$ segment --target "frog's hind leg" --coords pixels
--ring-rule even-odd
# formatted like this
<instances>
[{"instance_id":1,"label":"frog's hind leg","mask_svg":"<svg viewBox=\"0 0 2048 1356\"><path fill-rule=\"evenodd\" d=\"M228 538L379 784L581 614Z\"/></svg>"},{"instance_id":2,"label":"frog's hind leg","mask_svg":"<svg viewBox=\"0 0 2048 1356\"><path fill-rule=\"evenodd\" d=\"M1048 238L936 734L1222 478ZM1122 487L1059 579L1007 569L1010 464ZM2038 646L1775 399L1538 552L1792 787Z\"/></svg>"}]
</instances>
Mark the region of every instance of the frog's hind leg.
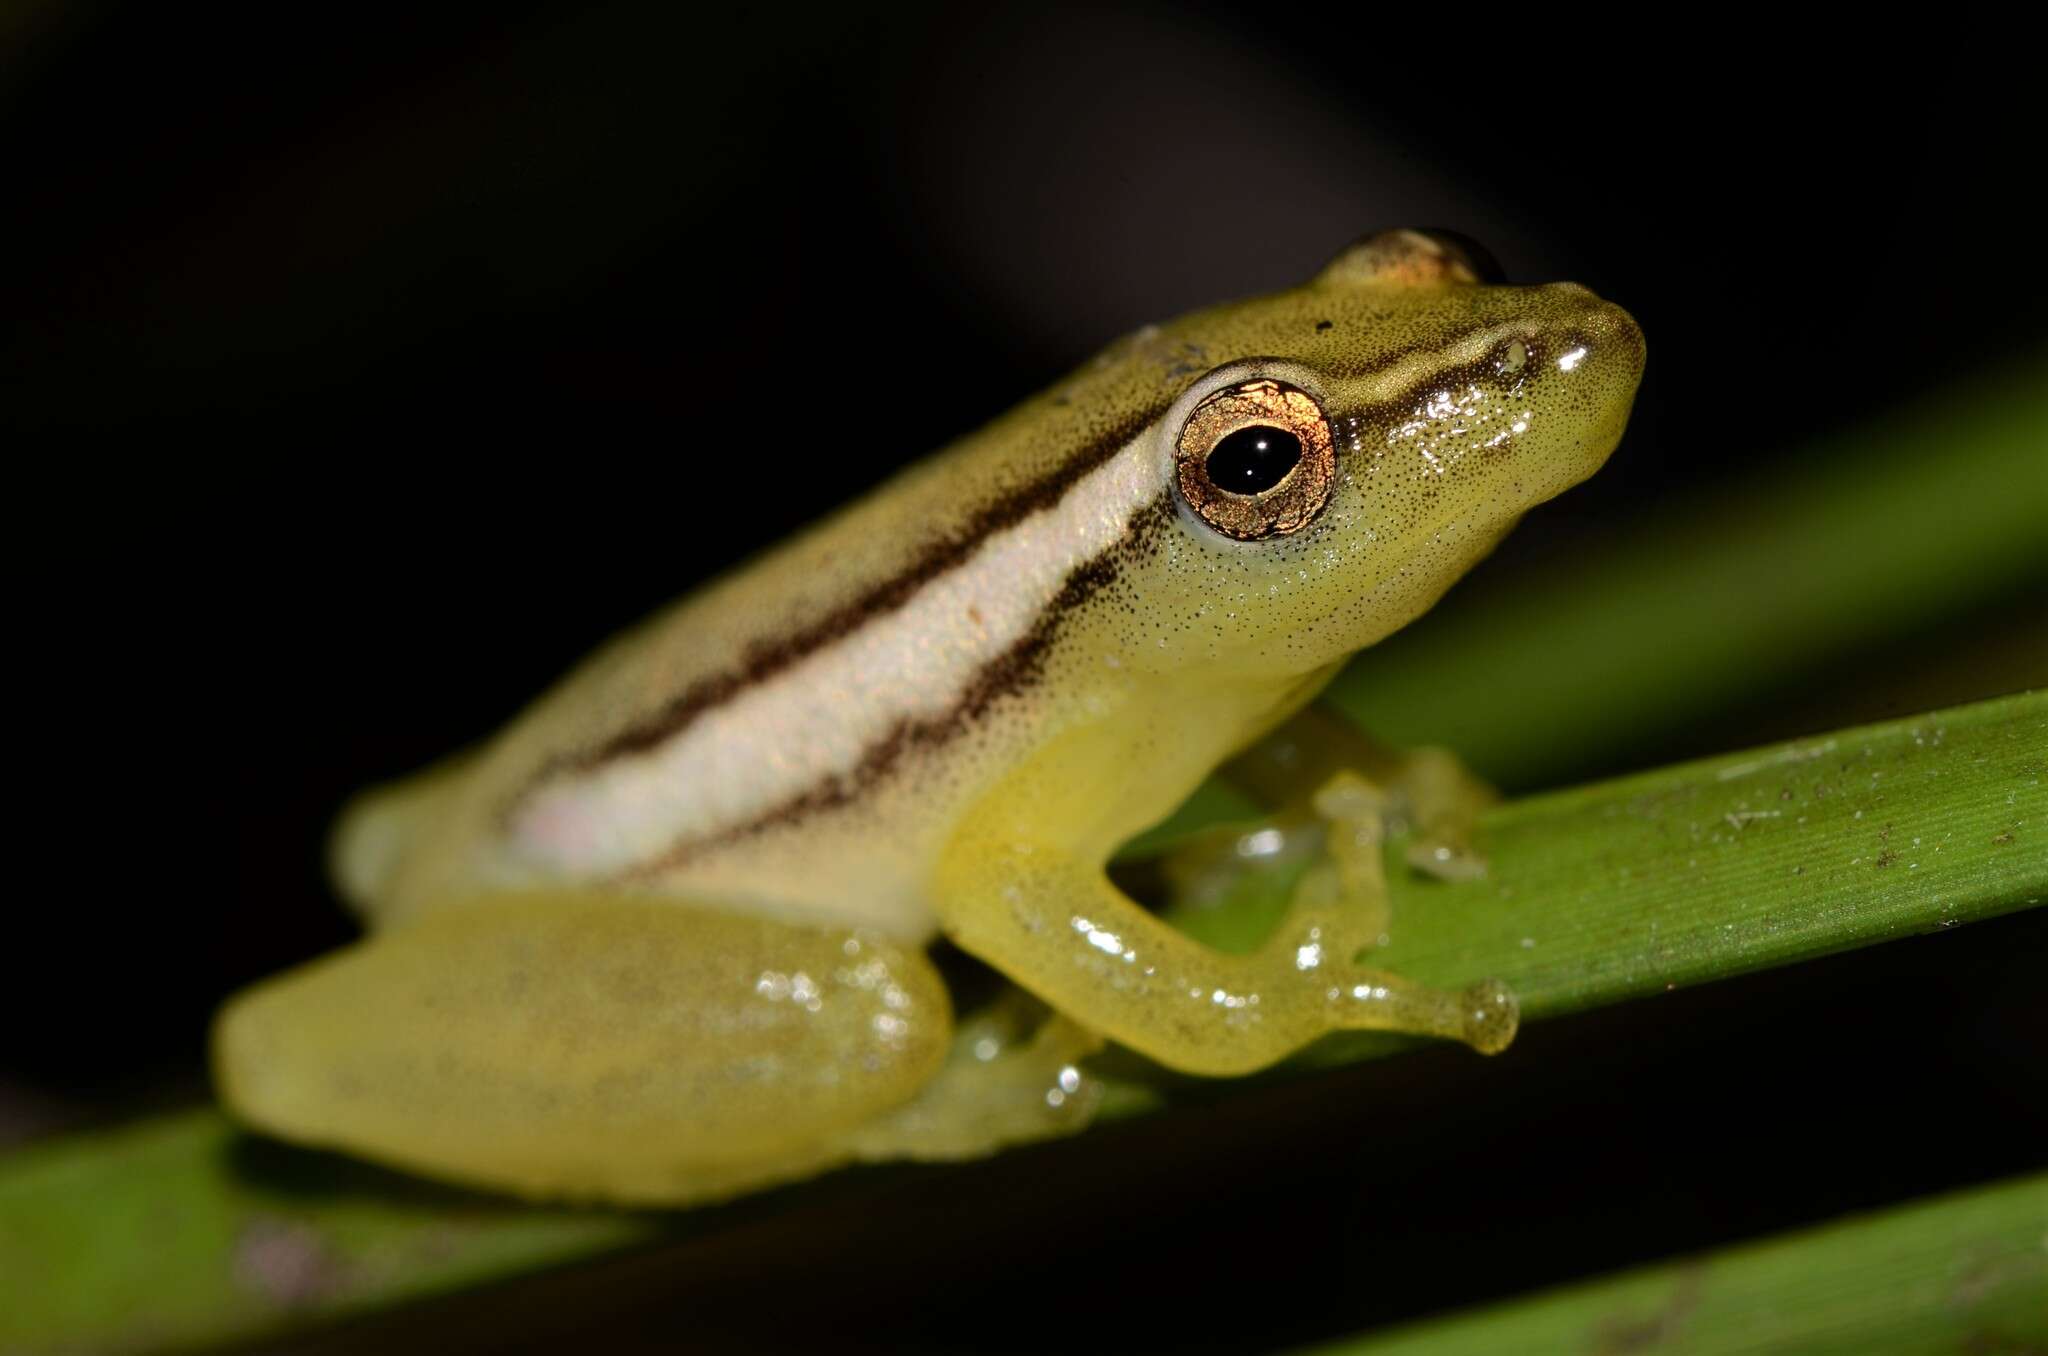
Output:
<instances>
[{"instance_id":1,"label":"frog's hind leg","mask_svg":"<svg viewBox=\"0 0 2048 1356\"><path fill-rule=\"evenodd\" d=\"M456 903L260 985L231 1001L214 1030L214 1063L221 1096L240 1118L263 1131L471 1184L533 1196L681 1205L801 1176L858 1155L851 1132L914 1099L946 1063L952 1021L945 985L923 954L872 936L705 910L675 901L574 890L488 896Z\"/></svg>"},{"instance_id":2,"label":"frog's hind leg","mask_svg":"<svg viewBox=\"0 0 2048 1356\"><path fill-rule=\"evenodd\" d=\"M1089 1124L1103 1097L1102 1082L1080 1063L1103 1046L1101 1037L1012 988L986 1008L961 1020L945 1065L912 1101L847 1133L845 1143L863 1162L902 1159L937 1161L983 1156L1002 1146L1077 1133Z\"/></svg>"}]
</instances>

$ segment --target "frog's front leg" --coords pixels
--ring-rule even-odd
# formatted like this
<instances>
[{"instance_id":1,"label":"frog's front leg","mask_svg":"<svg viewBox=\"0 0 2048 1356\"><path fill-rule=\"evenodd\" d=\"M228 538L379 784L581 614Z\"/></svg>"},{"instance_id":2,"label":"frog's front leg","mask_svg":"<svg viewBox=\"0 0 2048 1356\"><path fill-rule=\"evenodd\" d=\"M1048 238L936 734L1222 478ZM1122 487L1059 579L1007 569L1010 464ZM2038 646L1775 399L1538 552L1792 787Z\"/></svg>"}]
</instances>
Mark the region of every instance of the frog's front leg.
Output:
<instances>
[{"instance_id":1,"label":"frog's front leg","mask_svg":"<svg viewBox=\"0 0 2048 1356\"><path fill-rule=\"evenodd\" d=\"M1490 1054L1506 1047L1517 1028L1517 1010L1511 994L1498 981L1483 981L1459 993L1434 990L1350 962L1350 943L1356 936L1340 908L1298 908L1260 950L1244 957L1217 952L1176 931L1116 889L1098 865L1037 837L986 823L966 828L949 848L934 881L947 935L1073 1019L1175 1069L1209 1075L1241 1074L1269 1066L1315 1038L1334 1030L1385 1030L1454 1038Z\"/></svg>"},{"instance_id":2,"label":"frog's front leg","mask_svg":"<svg viewBox=\"0 0 2048 1356\"><path fill-rule=\"evenodd\" d=\"M914 1098L944 1065L952 1022L945 985L924 955L870 935L711 911L674 900L562 889L461 900L250 990L228 1004L214 1031L216 1078L230 1109L257 1129L461 1181L524 1194L681 1205L804 1175L857 1156L852 1131Z\"/></svg>"}]
</instances>

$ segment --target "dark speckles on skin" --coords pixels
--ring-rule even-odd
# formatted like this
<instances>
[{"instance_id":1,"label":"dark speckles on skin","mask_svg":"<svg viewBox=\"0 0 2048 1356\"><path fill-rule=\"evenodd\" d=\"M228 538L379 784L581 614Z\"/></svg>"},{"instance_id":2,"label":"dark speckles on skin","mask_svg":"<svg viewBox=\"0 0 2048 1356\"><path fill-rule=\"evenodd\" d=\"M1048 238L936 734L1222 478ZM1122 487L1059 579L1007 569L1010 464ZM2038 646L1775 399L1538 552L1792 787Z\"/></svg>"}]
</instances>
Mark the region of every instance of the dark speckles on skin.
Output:
<instances>
[{"instance_id":1,"label":"dark speckles on skin","mask_svg":"<svg viewBox=\"0 0 2048 1356\"><path fill-rule=\"evenodd\" d=\"M1208 361L1206 352L1201 346L1190 343L1182 343L1166 365L1164 375L1171 379L1197 375L1208 370L1213 365Z\"/></svg>"}]
</instances>

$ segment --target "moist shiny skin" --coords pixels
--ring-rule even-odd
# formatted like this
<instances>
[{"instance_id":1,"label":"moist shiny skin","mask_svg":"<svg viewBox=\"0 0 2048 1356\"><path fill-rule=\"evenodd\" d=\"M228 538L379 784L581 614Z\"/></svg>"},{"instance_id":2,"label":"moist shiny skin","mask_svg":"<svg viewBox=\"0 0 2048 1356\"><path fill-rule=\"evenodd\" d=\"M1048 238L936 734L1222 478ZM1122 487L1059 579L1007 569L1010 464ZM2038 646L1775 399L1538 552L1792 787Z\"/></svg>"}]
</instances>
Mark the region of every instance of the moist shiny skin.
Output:
<instances>
[{"instance_id":1,"label":"moist shiny skin","mask_svg":"<svg viewBox=\"0 0 2048 1356\"><path fill-rule=\"evenodd\" d=\"M1577 286L1484 287L1455 252L1420 234L1394 231L1360 242L1303 288L1197 312L1124 338L1068 378L604 647L480 750L359 801L336 834L336 880L375 934L363 947L258 991L224 1016L216 1055L231 1106L272 1131L515 1191L661 1201L698 1199L873 1151L878 1110L940 1100L949 1014L917 951L942 932L1047 1002L1078 1030L1113 1037L1178 1067L1222 1073L1260 1066L1331 1024L1458 1032L1455 1011L1343 1012L1278 972L1216 974L1100 880L1116 844L1165 815L1216 767L1306 703L1348 657L1421 614L1533 506L1593 473L1620 437L1644 359L1642 336L1626 313ZM1216 530L1176 469L1179 439L1205 400L1260 382L1295 392L1326 447L1323 482L1302 490L1308 457L1263 493L1313 493L1256 540ZM677 956L716 946L657 996L573 1019L584 1062L563 1055L544 1076L497 1052L498 1029L548 1037L507 994L536 982L568 910L612 942ZM703 1052L708 1031L746 1032L754 1002L790 1002L778 945L813 956L820 933L885 954L893 988L842 983L844 1018L810 1013L792 1031L840 1021L870 1024L752 1056L734 1034L730 1059L760 1075L752 1084ZM375 1007L402 990L428 1010L468 1012L450 1066L480 1069L471 1102L520 1108L517 1162L497 1162L481 1141L507 1128L442 1104L410 1116L423 1087L410 1050L435 1046L432 1030L351 1031L334 1013ZM636 1061L680 1060L702 1075L634 1101L629 1135L598 1111L599 1032L630 1027ZM767 1093L821 1051L885 1071L841 1108ZM740 1128L773 1107L779 1131L753 1161L743 1143L685 1145L663 1116ZM477 955L485 938L505 981L441 994L434 975ZM1199 987L1259 998L1222 1026L1177 1007ZM884 989L918 996L914 1026L883 1040ZM1021 1132L964 1130L960 1111L918 1122L952 1126L950 1143L991 1147ZM548 971L561 1010L568 1014L589 976ZM664 1055L648 1029L690 1031L686 1053ZM817 1108L818 1124L788 1119L795 1104Z\"/></svg>"}]
</instances>

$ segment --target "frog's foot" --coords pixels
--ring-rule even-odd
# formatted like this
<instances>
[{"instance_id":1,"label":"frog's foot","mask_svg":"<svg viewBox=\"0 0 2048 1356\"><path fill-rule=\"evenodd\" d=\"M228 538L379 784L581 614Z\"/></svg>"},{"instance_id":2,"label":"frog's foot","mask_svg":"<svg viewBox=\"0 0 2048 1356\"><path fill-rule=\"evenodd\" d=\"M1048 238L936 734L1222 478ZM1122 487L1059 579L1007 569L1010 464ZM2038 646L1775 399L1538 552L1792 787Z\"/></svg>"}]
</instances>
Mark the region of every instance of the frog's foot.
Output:
<instances>
[{"instance_id":1,"label":"frog's foot","mask_svg":"<svg viewBox=\"0 0 2048 1356\"><path fill-rule=\"evenodd\" d=\"M1474 826L1480 814L1499 799L1497 792L1463 765L1450 751L1437 747L1419 747L1403 754L1387 785L1397 809L1394 823L1404 818L1411 835L1404 854L1411 868L1448 881L1483 878L1487 864L1473 847Z\"/></svg>"},{"instance_id":2,"label":"frog's foot","mask_svg":"<svg viewBox=\"0 0 2048 1356\"><path fill-rule=\"evenodd\" d=\"M996 1003L960 1022L946 1064L911 1102L847 1134L854 1157L866 1161L897 1159L952 1160L982 1156L1002 1146L1071 1134L1087 1127L1102 1099L1102 1083L1079 1062L1102 1047L1102 1038L1013 990Z\"/></svg>"},{"instance_id":3,"label":"frog's foot","mask_svg":"<svg viewBox=\"0 0 2048 1356\"><path fill-rule=\"evenodd\" d=\"M1245 873L1301 869L1291 894L1290 916L1316 925L1322 945L1348 959L1384 941L1391 917L1382 859L1389 799L1364 776L1348 770L1333 774L1303 802L1287 806L1260 820L1210 831L1174 849L1159 863L1172 901L1180 907L1213 907L1227 898Z\"/></svg>"},{"instance_id":4,"label":"frog's foot","mask_svg":"<svg viewBox=\"0 0 2048 1356\"><path fill-rule=\"evenodd\" d=\"M1470 879L1484 875L1485 862L1472 846L1478 815L1498 800L1498 794L1443 748L1393 749L1374 741L1348 722L1312 706L1295 715L1226 766L1225 777L1267 803L1284 807L1273 823L1279 830L1317 818L1329 823L1356 822L1365 815L1378 817L1385 837L1409 837L1404 856L1411 868L1444 879ZM1342 799L1331 799L1331 780L1348 775L1378 792L1376 800L1358 795L1355 788Z\"/></svg>"},{"instance_id":5,"label":"frog's foot","mask_svg":"<svg viewBox=\"0 0 2048 1356\"><path fill-rule=\"evenodd\" d=\"M1323 856L1327 825L1307 803L1284 807L1257 819L1215 826L1182 840L1156 860L1156 866L1168 897L1178 906L1200 908L1219 906L1228 900L1246 876L1296 870L1306 864L1313 868Z\"/></svg>"},{"instance_id":6,"label":"frog's foot","mask_svg":"<svg viewBox=\"0 0 2048 1356\"><path fill-rule=\"evenodd\" d=\"M1294 891L1291 918L1313 929L1334 954L1351 961L1363 950L1383 943L1391 913L1382 861L1387 800L1377 788L1356 772L1336 773L1317 790L1310 802L1323 830L1321 855L1302 876Z\"/></svg>"},{"instance_id":7,"label":"frog's foot","mask_svg":"<svg viewBox=\"0 0 2048 1356\"><path fill-rule=\"evenodd\" d=\"M1517 1027L1517 1004L1503 984L1485 979L1461 991L1441 990L1355 963L1359 911L1341 899L1329 908L1311 900L1251 954L1229 954L1204 945L1124 895L1098 866L992 817L986 824L969 821L943 859L934 883L944 931L955 943L1003 972L1073 1020L1173 1069L1225 1077L1264 1069L1327 1032L1377 1030L1452 1038L1488 1054L1506 1048ZM1368 872L1377 869L1378 853L1362 850L1358 858Z\"/></svg>"}]
</instances>

